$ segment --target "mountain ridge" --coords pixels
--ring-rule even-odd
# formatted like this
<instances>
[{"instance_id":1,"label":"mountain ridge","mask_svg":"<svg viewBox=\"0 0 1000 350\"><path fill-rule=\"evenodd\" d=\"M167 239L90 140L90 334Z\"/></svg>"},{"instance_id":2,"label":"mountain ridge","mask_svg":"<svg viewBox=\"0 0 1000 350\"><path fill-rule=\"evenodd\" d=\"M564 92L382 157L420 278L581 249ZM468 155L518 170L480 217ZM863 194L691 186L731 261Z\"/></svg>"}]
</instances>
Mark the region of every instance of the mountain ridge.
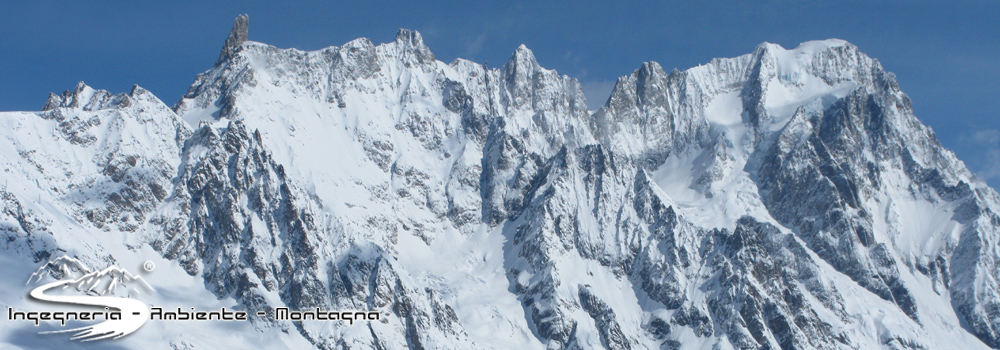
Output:
<instances>
[{"instance_id":1,"label":"mountain ridge","mask_svg":"<svg viewBox=\"0 0 1000 350\"><path fill-rule=\"evenodd\" d=\"M71 93L52 95L41 113L2 113L6 123L41 134L58 129L74 164L45 163L30 150L59 155L54 149L19 143L25 136L6 135L6 167L38 182L3 191L8 255L45 256L61 246L92 260L107 254L98 242L121 241L132 250L147 244L197 278L218 298L232 298L252 312L276 306L381 309L394 317L362 328L303 323L292 325L254 319L257 330L292 329L318 348L701 348L946 348L950 339L981 348L998 346L996 263L1000 196L978 179L916 119L893 74L848 42L835 39L806 42L791 50L764 42L751 53L669 73L653 61L620 78L604 106L591 115L578 80L541 67L529 49L521 44L502 67L492 68L459 58L448 64L436 60L416 31L400 30L393 42L375 45L365 38L314 51L283 49L247 40L248 17L238 17L215 66L196 78L190 90L171 108L138 86L129 94L113 95L81 84ZM34 235L47 221L89 233L82 238ZM119 144L119 133L157 136L109 151L104 145ZM84 189L74 193L48 190L39 182ZM89 169L90 184L76 180L79 169ZM28 203L42 192L48 209Z\"/></svg>"}]
</instances>

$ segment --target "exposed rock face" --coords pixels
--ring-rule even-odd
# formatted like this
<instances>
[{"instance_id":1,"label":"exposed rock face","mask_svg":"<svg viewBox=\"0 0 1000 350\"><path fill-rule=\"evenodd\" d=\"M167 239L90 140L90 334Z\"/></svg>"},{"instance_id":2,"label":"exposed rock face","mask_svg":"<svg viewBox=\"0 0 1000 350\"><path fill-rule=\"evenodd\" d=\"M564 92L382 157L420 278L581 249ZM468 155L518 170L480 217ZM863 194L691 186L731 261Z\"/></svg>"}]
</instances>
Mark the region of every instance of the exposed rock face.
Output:
<instances>
[{"instance_id":1,"label":"exposed rock face","mask_svg":"<svg viewBox=\"0 0 1000 350\"><path fill-rule=\"evenodd\" d=\"M973 175L916 119L894 76L851 44L838 40L807 42L790 51L767 42L746 55L669 73L652 61L620 79L605 106L591 115L577 80L543 68L529 49L521 45L502 67L492 69L461 59L448 64L436 60L416 31L400 30L393 42L375 45L365 38L310 53L247 41L247 16L239 16L215 67L199 75L186 95L171 110L141 88L116 96L84 86L49 99L43 112L1 114L13 126L2 140L5 169L27 179L0 192L6 252L45 260L65 247L93 260L115 259L107 250L52 231L53 222L79 230L84 238L101 231L122 232L132 250L148 245L198 279L218 298L231 298L251 312L282 306L300 309L378 310L383 321L352 325L315 322L283 323L255 317L257 330L285 337L299 336L321 349L464 349L468 348L627 349L729 348L832 349L855 348L915 349L1000 347L1000 288L997 274L1000 196Z\"/></svg>"},{"instance_id":2,"label":"exposed rock face","mask_svg":"<svg viewBox=\"0 0 1000 350\"><path fill-rule=\"evenodd\" d=\"M244 14L237 17L234 21L233 27L231 32L225 41L218 60L220 63L233 57L234 53L248 40L249 15Z\"/></svg>"}]
</instances>

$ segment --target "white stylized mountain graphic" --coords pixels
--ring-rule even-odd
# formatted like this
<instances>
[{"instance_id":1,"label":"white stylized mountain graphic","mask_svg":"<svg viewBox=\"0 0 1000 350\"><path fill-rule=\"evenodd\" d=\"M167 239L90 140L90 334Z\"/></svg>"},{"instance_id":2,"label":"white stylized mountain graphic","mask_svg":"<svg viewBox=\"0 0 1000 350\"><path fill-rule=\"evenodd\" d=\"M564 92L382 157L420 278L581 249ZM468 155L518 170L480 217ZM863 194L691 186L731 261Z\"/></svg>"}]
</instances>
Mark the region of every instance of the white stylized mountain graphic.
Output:
<instances>
[{"instance_id":1,"label":"white stylized mountain graphic","mask_svg":"<svg viewBox=\"0 0 1000 350\"><path fill-rule=\"evenodd\" d=\"M76 291L92 296L106 296L129 297L142 292L142 290L153 291L152 287L140 276L135 276L125 269L115 266L111 266L101 270L93 270L80 260L66 256L62 256L48 262L31 275L26 284L38 283L48 275L59 281L70 281L69 286L74 286Z\"/></svg>"},{"instance_id":2,"label":"white stylized mountain graphic","mask_svg":"<svg viewBox=\"0 0 1000 350\"><path fill-rule=\"evenodd\" d=\"M92 271L87 265L76 259L64 256L48 262L29 277L28 283L40 282L47 274L58 280L35 288L30 292L30 296L37 300L53 303L84 305L113 309L120 312L121 318L108 320L89 326L59 331L41 332L41 334L76 332L71 339L84 341L88 341L111 338L116 339L129 334L141 327L149 319L149 308L144 302L128 298L134 293L139 293L139 289L129 286L143 286L150 291L154 289L140 277L133 275L126 270L114 265L98 271ZM71 286L86 295L65 295L46 294L47 291L56 290L66 291Z\"/></svg>"}]
</instances>

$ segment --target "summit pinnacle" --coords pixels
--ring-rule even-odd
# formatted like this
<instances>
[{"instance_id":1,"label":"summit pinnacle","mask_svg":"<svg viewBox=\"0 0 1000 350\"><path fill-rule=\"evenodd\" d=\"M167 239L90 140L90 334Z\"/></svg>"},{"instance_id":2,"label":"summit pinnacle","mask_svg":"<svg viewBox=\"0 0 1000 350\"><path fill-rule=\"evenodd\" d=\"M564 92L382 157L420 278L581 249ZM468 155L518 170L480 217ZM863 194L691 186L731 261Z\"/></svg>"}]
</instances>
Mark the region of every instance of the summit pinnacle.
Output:
<instances>
[{"instance_id":1,"label":"summit pinnacle","mask_svg":"<svg viewBox=\"0 0 1000 350\"><path fill-rule=\"evenodd\" d=\"M247 41L248 35L248 26L249 18L247 14L242 14L235 19L232 30L225 42L219 57L218 62L221 62L231 57L232 55L243 43Z\"/></svg>"}]
</instances>

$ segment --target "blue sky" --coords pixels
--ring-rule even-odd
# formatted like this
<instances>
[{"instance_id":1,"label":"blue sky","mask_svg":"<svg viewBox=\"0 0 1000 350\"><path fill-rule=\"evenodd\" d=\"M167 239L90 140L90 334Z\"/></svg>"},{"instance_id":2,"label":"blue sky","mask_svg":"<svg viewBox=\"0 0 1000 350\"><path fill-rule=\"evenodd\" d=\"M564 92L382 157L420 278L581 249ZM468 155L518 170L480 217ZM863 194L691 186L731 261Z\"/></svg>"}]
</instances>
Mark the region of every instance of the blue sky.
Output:
<instances>
[{"instance_id":1,"label":"blue sky","mask_svg":"<svg viewBox=\"0 0 1000 350\"><path fill-rule=\"evenodd\" d=\"M114 92L128 91L134 83L149 89L170 105L188 89L196 74L211 68L237 13L250 14L250 39L278 46L312 50L340 44L362 36L377 43L391 41L397 28L418 29L437 58L449 62L459 56L499 67L522 42L534 51L541 65L577 78L583 83L592 105L602 105L615 79L636 69L643 61L656 61L666 68L686 69L718 57L732 57L751 52L756 45L765 41L791 48L806 40L838 38L852 42L897 75L902 89L912 97L917 117L935 129L941 142L996 188L1000 186L1000 20L1000 2L856 1L832 2L806 1L715 1L681 2L663 1L485 2L467 1L420 3L321 1L85 1L2 2L0 12L0 110L39 110L49 93L70 89L79 81Z\"/></svg>"}]
</instances>

